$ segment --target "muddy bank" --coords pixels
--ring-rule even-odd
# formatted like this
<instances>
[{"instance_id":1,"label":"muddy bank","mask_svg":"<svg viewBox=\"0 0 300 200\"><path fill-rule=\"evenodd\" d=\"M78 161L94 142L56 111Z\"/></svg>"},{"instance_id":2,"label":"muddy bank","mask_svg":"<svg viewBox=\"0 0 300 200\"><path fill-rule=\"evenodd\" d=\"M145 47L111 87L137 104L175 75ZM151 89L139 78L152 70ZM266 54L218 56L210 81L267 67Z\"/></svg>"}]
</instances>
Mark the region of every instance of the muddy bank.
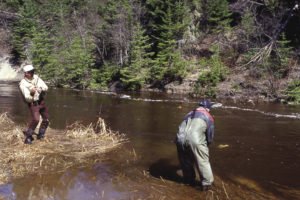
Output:
<instances>
[{"instance_id":1,"label":"muddy bank","mask_svg":"<svg viewBox=\"0 0 300 200\"><path fill-rule=\"evenodd\" d=\"M237 102L257 101L258 102L277 102L288 103L288 97L285 91L292 80L296 80L300 79L300 66L296 65L290 67L289 75L288 73L285 78L280 79L276 79L270 75L264 75L264 77L255 77L253 70L242 69L236 68L234 72L231 73L227 76L225 81L218 83L216 87L214 88L215 92L215 99L224 100L231 100L236 103ZM162 91L171 94L178 94L187 95L193 97L201 97L211 88L200 88L200 94L195 88L199 77L199 73L189 75L184 79L180 82L178 81L172 82L166 85ZM160 91L147 88L143 88L144 91Z\"/></svg>"}]
</instances>

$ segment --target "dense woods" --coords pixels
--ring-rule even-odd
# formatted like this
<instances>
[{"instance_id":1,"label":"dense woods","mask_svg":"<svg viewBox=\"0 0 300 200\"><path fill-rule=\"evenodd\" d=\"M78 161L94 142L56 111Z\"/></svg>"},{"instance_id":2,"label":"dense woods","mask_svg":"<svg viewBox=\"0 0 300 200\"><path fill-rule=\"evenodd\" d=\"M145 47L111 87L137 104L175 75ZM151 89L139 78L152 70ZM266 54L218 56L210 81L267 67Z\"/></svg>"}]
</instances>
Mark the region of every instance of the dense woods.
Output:
<instances>
[{"instance_id":1,"label":"dense woods","mask_svg":"<svg viewBox=\"0 0 300 200\"><path fill-rule=\"evenodd\" d=\"M228 96L251 91L258 95L275 99L283 99L300 103L300 70L298 65L300 36L300 12L295 1L289 0L182 0L107 0L7 0L0 2L0 26L11 34L4 42L9 43L13 64L33 63L43 77L54 85L60 87L68 87L84 89L106 89L112 85L123 90L138 90L150 88L164 89L166 85L173 82L182 83L192 75L197 75L192 93L196 95L217 97L221 94ZM254 83L259 83L264 86L260 88Z\"/></svg>"}]
</instances>

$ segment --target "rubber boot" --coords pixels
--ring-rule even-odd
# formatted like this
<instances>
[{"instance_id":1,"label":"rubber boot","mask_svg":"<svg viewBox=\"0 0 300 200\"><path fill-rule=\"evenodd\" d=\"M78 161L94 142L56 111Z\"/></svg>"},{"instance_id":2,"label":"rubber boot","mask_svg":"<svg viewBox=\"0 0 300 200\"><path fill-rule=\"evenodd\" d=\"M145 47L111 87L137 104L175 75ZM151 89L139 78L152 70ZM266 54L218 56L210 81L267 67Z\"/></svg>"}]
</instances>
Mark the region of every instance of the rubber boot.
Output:
<instances>
[{"instance_id":1,"label":"rubber boot","mask_svg":"<svg viewBox=\"0 0 300 200\"><path fill-rule=\"evenodd\" d=\"M37 136L38 141L39 140L44 138L46 129L42 128L41 129L40 127L39 132Z\"/></svg>"},{"instance_id":2,"label":"rubber boot","mask_svg":"<svg viewBox=\"0 0 300 200\"><path fill-rule=\"evenodd\" d=\"M33 131L32 129L28 129L25 134L26 136L25 140L24 141L25 144L32 144L32 141L35 139L32 137Z\"/></svg>"},{"instance_id":3,"label":"rubber boot","mask_svg":"<svg viewBox=\"0 0 300 200\"><path fill-rule=\"evenodd\" d=\"M201 189L201 191L207 191L212 189L211 185L203 185Z\"/></svg>"},{"instance_id":4,"label":"rubber boot","mask_svg":"<svg viewBox=\"0 0 300 200\"><path fill-rule=\"evenodd\" d=\"M37 134L37 139L41 139L44 138L46 130L49 124L49 121L47 120L43 120L40 127L38 135Z\"/></svg>"}]
</instances>

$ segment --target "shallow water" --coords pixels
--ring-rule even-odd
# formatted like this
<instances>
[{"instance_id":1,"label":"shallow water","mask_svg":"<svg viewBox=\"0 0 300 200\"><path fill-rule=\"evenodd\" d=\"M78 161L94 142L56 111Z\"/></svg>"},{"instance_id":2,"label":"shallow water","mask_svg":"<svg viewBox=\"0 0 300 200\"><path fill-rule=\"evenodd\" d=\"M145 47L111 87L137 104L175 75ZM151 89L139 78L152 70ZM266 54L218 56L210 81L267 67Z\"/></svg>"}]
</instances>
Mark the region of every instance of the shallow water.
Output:
<instances>
[{"instance_id":1,"label":"shallow water","mask_svg":"<svg viewBox=\"0 0 300 200\"><path fill-rule=\"evenodd\" d=\"M141 173L146 173L153 177L163 178L171 181L178 182L178 178L174 174L178 166L176 151L173 141L178 125L185 114L195 106L195 100L180 96L153 93L141 94L129 94L125 96L85 91L77 91L52 88L47 95L47 102L49 109L51 124L51 128L62 129L75 121L81 121L86 124L96 121L99 116L105 119L110 128L125 134L129 137L130 143L126 144L123 149L116 150L103 162L82 168L76 168L63 172L47 175L26 177L0 187L0 196L9 199L40 199L42 194L44 199L98 199L129 199L133 197L147 198L147 190L141 190L140 185L148 186L143 181ZM300 174L300 139L300 107L267 103L238 105L228 102L223 102L223 107L213 109L211 112L215 118L216 124L216 134L215 141L210 150L212 167L215 174L225 180L249 189L266 193L272 193L280 199L290 199L296 195L291 196L290 191L299 194L300 186L299 180ZM27 108L23 102L17 87L17 83L4 82L0 84L0 112L8 112L15 122L25 124L29 115ZM197 190L187 194L192 197Z\"/></svg>"}]
</instances>

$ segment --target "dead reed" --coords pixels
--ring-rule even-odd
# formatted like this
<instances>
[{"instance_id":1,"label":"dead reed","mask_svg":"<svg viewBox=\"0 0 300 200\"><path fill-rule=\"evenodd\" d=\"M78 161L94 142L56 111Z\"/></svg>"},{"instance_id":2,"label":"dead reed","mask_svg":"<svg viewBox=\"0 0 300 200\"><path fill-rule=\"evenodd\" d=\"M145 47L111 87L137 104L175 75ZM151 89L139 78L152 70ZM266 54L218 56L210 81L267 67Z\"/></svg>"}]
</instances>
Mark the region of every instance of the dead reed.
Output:
<instances>
[{"instance_id":1,"label":"dead reed","mask_svg":"<svg viewBox=\"0 0 300 200\"><path fill-rule=\"evenodd\" d=\"M99 118L96 123L85 126L79 123L75 123L67 128L65 131L59 131L48 128L45 139L41 140L34 140L32 145L26 145L23 143L24 137L22 127L17 125L8 117L6 113L1 113L0 118L0 183L7 183L11 178L22 177L31 174L36 173L40 174L59 171L63 171L72 166L86 164L101 159L101 155L116 147L117 147L127 141L124 135L113 131L106 127L106 125L103 119Z\"/></svg>"}]
</instances>

